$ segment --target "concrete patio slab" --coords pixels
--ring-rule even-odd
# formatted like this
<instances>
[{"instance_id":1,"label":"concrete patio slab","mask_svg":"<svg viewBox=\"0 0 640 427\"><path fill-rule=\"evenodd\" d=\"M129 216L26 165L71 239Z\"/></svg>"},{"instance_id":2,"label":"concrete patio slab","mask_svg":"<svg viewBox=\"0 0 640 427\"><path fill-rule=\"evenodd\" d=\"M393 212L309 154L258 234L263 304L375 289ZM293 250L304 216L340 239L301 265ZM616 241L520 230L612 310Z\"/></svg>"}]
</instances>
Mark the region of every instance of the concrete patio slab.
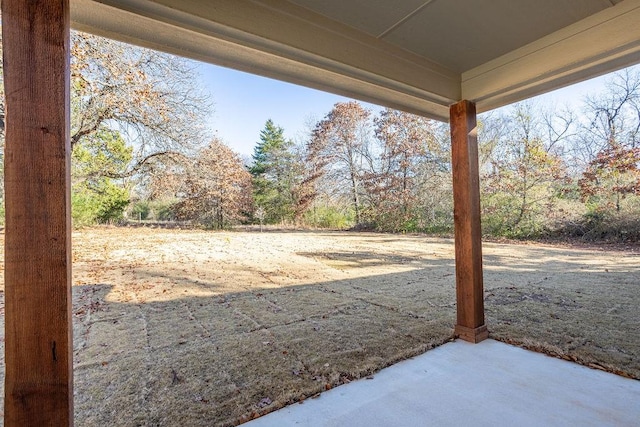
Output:
<instances>
[{"instance_id":1,"label":"concrete patio slab","mask_svg":"<svg viewBox=\"0 0 640 427\"><path fill-rule=\"evenodd\" d=\"M283 426L447 426L640 426L640 382L550 357L492 340L473 345L459 340L441 346L418 357L396 364L377 373L373 379L355 381L323 393L317 398L287 407L245 424L250 427Z\"/></svg>"}]
</instances>

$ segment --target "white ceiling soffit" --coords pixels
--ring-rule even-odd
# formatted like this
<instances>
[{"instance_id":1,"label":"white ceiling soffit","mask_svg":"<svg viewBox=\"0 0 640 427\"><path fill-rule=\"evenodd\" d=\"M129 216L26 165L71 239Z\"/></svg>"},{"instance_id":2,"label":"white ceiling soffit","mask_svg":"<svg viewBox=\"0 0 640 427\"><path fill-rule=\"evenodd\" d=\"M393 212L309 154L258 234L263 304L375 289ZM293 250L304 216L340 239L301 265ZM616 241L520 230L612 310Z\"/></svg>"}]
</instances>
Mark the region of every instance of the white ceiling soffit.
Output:
<instances>
[{"instance_id":1,"label":"white ceiling soffit","mask_svg":"<svg viewBox=\"0 0 640 427\"><path fill-rule=\"evenodd\" d=\"M462 98L477 102L479 112L491 109L591 77L640 62L640 0L492 0L488 2L473 0L291 0L71 0L73 26L77 29L184 56L323 90L447 121L448 106Z\"/></svg>"},{"instance_id":2,"label":"white ceiling soffit","mask_svg":"<svg viewBox=\"0 0 640 427\"><path fill-rule=\"evenodd\" d=\"M516 49L612 6L621 0L490 0L486 1L470 0L406 0L400 1L378 0L290 0L296 3L371 35L431 60L459 74Z\"/></svg>"},{"instance_id":3,"label":"white ceiling soffit","mask_svg":"<svg viewBox=\"0 0 640 427\"><path fill-rule=\"evenodd\" d=\"M268 1L269 5L240 0L190 0L186 1L110 0L71 0L72 24L74 28L128 42L232 68L311 87L444 120L448 118L448 105L460 98L460 76L423 58L285 1Z\"/></svg>"},{"instance_id":4,"label":"white ceiling soffit","mask_svg":"<svg viewBox=\"0 0 640 427\"><path fill-rule=\"evenodd\" d=\"M640 0L625 0L613 7L609 8L531 43L463 73L462 78L462 98L477 101L479 111L485 111L505 105L603 74L636 64L640 62Z\"/></svg>"}]
</instances>

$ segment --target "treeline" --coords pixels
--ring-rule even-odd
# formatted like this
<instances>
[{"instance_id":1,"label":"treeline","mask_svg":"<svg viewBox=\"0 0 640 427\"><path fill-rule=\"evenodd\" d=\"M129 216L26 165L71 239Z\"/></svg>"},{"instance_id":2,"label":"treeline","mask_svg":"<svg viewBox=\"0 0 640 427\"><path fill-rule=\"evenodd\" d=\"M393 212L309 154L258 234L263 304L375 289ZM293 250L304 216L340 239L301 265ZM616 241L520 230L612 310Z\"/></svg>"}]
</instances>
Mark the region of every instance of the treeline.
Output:
<instances>
[{"instance_id":1,"label":"treeline","mask_svg":"<svg viewBox=\"0 0 640 427\"><path fill-rule=\"evenodd\" d=\"M640 241L640 68L635 67L611 75L601 92L588 95L576 109L536 104L536 100L523 102L479 117L479 142L483 228L485 234L515 238L578 237L593 240ZM406 113L385 109L375 114L355 102L337 104L309 133L307 140L297 145L284 139L282 129L268 121L254 152L252 168L254 203L267 223L287 223L328 227L348 227L397 232L450 232L453 226L449 126Z\"/></svg>"},{"instance_id":2,"label":"treeline","mask_svg":"<svg viewBox=\"0 0 640 427\"><path fill-rule=\"evenodd\" d=\"M587 95L575 111L568 108L560 109L528 102L517 104L496 113L481 116L480 142L481 184L484 234L514 237L567 236L591 240L640 241L640 67L627 69L610 76L601 92Z\"/></svg>"},{"instance_id":3,"label":"treeline","mask_svg":"<svg viewBox=\"0 0 640 427\"><path fill-rule=\"evenodd\" d=\"M202 204L181 216L215 227L223 227L238 223L283 224L301 226L368 229L376 231L450 233L453 227L449 126L388 108L374 113L354 101L338 104L311 128L306 139L297 143L285 138L283 129L269 120L261 132L250 163L242 174L241 160L235 156L235 168L226 167L208 174L204 182L213 183L218 192L230 185L225 194L235 195L224 208L225 215L214 224L200 216L209 211ZM568 108L553 108L527 101L479 117L479 151L483 228L486 235L525 238L563 236L638 242L640 234L640 71L632 68L613 75L602 92L586 97L578 113ZM206 194L181 190L185 198L174 206L181 207L193 197ZM221 194L207 205L219 209L225 197ZM224 153L227 148L217 143L216 153ZM204 160L212 155L205 151L199 158Z\"/></svg>"},{"instance_id":4,"label":"treeline","mask_svg":"<svg viewBox=\"0 0 640 427\"><path fill-rule=\"evenodd\" d=\"M310 130L307 140L297 145L285 139L283 129L268 120L255 149L251 169L255 206L263 212L266 223L285 223L310 226L338 228L354 227L388 231L441 231L450 229L452 218L451 186L448 142L442 136L446 129L440 124L424 118L386 108L375 116L356 101L335 104L331 111Z\"/></svg>"},{"instance_id":5,"label":"treeline","mask_svg":"<svg viewBox=\"0 0 640 427\"><path fill-rule=\"evenodd\" d=\"M251 159L243 159L204 128L212 102L198 89L193 62L81 33L74 33L71 64L72 150L72 201L74 225L133 220L184 221L210 228L225 228L240 224L273 224L312 227L353 228L395 232L451 233L453 218L449 125L390 109L371 111L355 101L340 103L309 128L305 138L295 142L284 137L284 130L269 119L260 133ZM483 224L484 234L520 238L559 236L639 241L640 228L640 69L630 68L611 76L603 92L589 95L577 109L523 102L479 117L479 143Z\"/></svg>"}]
</instances>

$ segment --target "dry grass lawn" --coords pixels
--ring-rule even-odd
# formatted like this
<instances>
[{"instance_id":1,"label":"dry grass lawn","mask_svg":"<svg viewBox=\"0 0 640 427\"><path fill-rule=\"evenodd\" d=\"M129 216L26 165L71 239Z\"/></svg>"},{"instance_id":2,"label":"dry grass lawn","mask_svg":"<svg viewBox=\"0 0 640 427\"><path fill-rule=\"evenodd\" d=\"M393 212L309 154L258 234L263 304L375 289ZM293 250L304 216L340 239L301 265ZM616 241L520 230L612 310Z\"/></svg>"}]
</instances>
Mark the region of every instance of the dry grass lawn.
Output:
<instances>
[{"instance_id":1,"label":"dry grass lawn","mask_svg":"<svg viewBox=\"0 0 640 427\"><path fill-rule=\"evenodd\" d=\"M74 325L75 417L77 426L203 426L236 424L356 378L372 375L379 369L450 340L455 322L455 284L452 240L427 237L338 232L216 232L120 228L95 228L74 233ZM633 251L605 251L546 246L485 243L484 248L487 321L492 337L640 379L640 254Z\"/></svg>"}]
</instances>

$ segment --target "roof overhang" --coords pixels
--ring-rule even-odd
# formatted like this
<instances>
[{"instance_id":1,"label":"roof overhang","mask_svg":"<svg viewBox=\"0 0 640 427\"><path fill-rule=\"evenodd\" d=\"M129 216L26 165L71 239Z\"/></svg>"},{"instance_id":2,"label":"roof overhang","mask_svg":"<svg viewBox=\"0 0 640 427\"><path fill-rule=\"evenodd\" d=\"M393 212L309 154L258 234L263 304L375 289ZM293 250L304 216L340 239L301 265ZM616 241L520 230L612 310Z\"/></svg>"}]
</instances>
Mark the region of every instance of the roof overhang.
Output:
<instances>
[{"instance_id":1,"label":"roof overhang","mask_svg":"<svg viewBox=\"0 0 640 427\"><path fill-rule=\"evenodd\" d=\"M499 55L482 43L483 27L465 29L468 43L453 54L447 51L448 34L444 34L441 42L426 53L414 48L420 45L419 33L411 40L388 33L406 25L408 34L425 19L454 27L465 7L474 4L474 0L449 0L457 9L435 16L439 9L427 14L438 0L413 0L392 2L398 7L411 6L413 10L381 34L374 34L347 14L332 16L313 2L298 0L215 0L71 0L73 28L198 60L290 82L446 121L449 117L449 106L463 98L476 102L480 112L495 108L640 62L640 0L581 0L593 6L580 14L570 4L579 0L558 0L547 4L540 14L563 16L569 24ZM508 40L530 40L534 31L512 28L501 36ZM371 7L364 10L365 18L382 20L384 1L371 1ZM503 13L502 20L527 18L519 15L517 7L506 10L502 1L502 9L492 10L489 1L486 13ZM463 68L465 51L474 53L475 64L469 69ZM341 7L356 6L363 0L340 0ZM530 4L528 0L509 0L511 5ZM449 54L449 63L442 66L444 52ZM326 7L337 0L321 2Z\"/></svg>"}]
</instances>

